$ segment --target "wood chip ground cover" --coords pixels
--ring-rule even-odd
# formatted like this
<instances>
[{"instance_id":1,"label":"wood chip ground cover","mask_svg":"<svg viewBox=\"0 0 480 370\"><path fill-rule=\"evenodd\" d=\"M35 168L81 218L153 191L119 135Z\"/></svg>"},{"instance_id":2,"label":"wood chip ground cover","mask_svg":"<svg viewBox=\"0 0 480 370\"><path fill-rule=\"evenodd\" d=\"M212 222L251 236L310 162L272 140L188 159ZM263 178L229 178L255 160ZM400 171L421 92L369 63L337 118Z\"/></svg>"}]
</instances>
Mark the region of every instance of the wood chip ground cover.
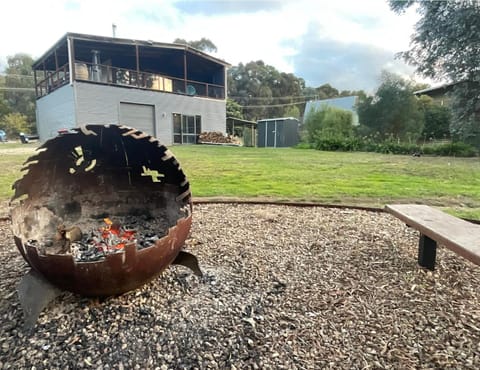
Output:
<instances>
[{"instance_id":1,"label":"wood chip ground cover","mask_svg":"<svg viewBox=\"0 0 480 370\"><path fill-rule=\"evenodd\" d=\"M15 287L28 268L14 245L7 220L0 221L0 297L0 369L36 368L153 369L231 369L408 368L449 368L476 369L480 367L480 268L441 247L437 254L437 270L433 273L420 269L416 263L417 233L388 214L348 209L267 205L223 204L202 204L194 207L192 232L185 248L199 257L204 276L201 280L182 267L170 267L157 279L137 290L101 301L89 299L66 293L50 304L41 315L33 334L22 331L23 318Z\"/></svg>"}]
</instances>

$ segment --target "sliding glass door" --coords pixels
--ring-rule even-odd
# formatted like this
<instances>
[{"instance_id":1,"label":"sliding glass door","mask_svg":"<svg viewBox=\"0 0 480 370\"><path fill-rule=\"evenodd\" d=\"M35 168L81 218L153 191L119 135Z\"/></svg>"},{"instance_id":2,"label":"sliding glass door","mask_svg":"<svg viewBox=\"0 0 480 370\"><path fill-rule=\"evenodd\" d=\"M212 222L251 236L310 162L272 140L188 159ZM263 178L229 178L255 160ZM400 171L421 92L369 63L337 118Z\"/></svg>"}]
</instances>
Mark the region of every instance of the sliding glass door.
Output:
<instances>
[{"instance_id":1,"label":"sliding glass door","mask_svg":"<svg viewBox=\"0 0 480 370\"><path fill-rule=\"evenodd\" d=\"M173 142L176 144L196 144L198 135L201 133L201 116L184 115L177 113L173 113Z\"/></svg>"}]
</instances>

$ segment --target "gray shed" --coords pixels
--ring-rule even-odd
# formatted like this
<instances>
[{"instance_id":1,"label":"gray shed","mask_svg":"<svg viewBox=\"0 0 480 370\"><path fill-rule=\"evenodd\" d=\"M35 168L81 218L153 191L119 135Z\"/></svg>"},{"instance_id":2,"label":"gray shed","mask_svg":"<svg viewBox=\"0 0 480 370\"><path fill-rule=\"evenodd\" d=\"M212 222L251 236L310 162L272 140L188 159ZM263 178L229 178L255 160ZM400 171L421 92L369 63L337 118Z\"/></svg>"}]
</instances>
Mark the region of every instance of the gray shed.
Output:
<instances>
[{"instance_id":1,"label":"gray shed","mask_svg":"<svg viewBox=\"0 0 480 370\"><path fill-rule=\"evenodd\" d=\"M257 147L290 147L299 143L299 125L300 123L298 119L291 117L286 117L284 118L278 118L259 120L257 123Z\"/></svg>"}]
</instances>

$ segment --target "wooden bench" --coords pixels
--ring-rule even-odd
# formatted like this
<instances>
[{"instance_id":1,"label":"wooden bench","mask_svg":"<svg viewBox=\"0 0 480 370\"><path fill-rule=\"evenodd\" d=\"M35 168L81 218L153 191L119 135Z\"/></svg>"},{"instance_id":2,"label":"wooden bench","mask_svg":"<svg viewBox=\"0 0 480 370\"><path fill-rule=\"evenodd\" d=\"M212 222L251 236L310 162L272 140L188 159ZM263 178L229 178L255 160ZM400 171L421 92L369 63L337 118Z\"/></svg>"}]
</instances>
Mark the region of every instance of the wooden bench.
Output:
<instances>
[{"instance_id":1,"label":"wooden bench","mask_svg":"<svg viewBox=\"0 0 480 370\"><path fill-rule=\"evenodd\" d=\"M409 226L419 231L420 235L418 254L418 261L419 265L430 270L434 270L435 264L437 243L441 244L475 264L480 265L480 225L469 222L447 214L439 210L425 205L407 204L385 205L385 210L404 222Z\"/></svg>"}]
</instances>

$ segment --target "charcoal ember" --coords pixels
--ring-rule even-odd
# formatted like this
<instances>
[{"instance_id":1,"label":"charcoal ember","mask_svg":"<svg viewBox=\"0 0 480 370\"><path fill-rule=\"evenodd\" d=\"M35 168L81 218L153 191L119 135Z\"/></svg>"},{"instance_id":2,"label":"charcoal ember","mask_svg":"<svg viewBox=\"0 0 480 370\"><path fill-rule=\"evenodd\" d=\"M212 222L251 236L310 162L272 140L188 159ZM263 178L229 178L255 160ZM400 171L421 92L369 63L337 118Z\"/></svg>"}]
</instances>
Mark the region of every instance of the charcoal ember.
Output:
<instances>
[{"instance_id":1,"label":"charcoal ember","mask_svg":"<svg viewBox=\"0 0 480 370\"><path fill-rule=\"evenodd\" d=\"M91 220L82 227L83 232L82 239L71 243L70 248L70 252L76 262L89 262L101 260L108 254L115 253L121 253L125 245L131 243L135 244L138 250L144 249L152 246L166 234L168 229L168 224L162 225L159 230L158 223L148 222L148 220L153 220L147 215L129 217L115 217L115 221L112 221L112 225L115 225L117 233L107 233L104 227L94 225L101 225L98 219ZM32 245L43 251L53 244L53 239L42 243L35 241ZM124 234L128 237L122 238Z\"/></svg>"},{"instance_id":2,"label":"charcoal ember","mask_svg":"<svg viewBox=\"0 0 480 370\"><path fill-rule=\"evenodd\" d=\"M139 240L138 245L137 243L137 248L140 249L146 248L151 246L155 244L156 241L160 239L157 235L151 235L149 236L145 236Z\"/></svg>"},{"instance_id":3,"label":"charcoal ember","mask_svg":"<svg viewBox=\"0 0 480 370\"><path fill-rule=\"evenodd\" d=\"M99 249L97 248L90 248L87 250L82 252L76 261L81 262L92 262L101 260L105 258L105 253Z\"/></svg>"},{"instance_id":4,"label":"charcoal ember","mask_svg":"<svg viewBox=\"0 0 480 370\"><path fill-rule=\"evenodd\" d=\"M101 232L95 229L84 233L82 239L71 243L70 248L70 252L76 262L88 262L97 261L103 258L108 254L122 252L126 242L135 244L138 250L144 249L152 246L166 233L154 233L150 230L143 232L136 231L133 227L129 226L124 228L125 232L134 233L137 237L126 240L122 240L119 236L113 234L102 237ZM50 248L53 244L53 240L49 239L41 243L37 240L30 240L29 244L35 247L43 254L51 254Z\"/></svg>"},{"instance_id":5,"label":"charcoal ember","mask_svg":"<svg viewBox=\"0 0 480 370\"><path fill-rule=\"evenodd\" d=\"M71 253L76 262L88 262L97 261L104 258L108 254L122 252L126 243L131 243L135 244L138 250L144 249L152 246L166 234L167 227L163 230L158 231L157 224L152 225L145 223L148 217L144 216L140 217L133 217L127 226L119 228L124 232L136 236L124 240L119 235L113 234L102 234L102 227L97 227L93 226L99 220L92 220L87 230L83 225L83 235L81 240L70 243L70 251L66 253ZM48 239L41 242L32 239L28 241L31 246L37 247L41 254L51 254L55 251L49 250L53 245L53 239Z\"/></svg>"}]
</instances>

